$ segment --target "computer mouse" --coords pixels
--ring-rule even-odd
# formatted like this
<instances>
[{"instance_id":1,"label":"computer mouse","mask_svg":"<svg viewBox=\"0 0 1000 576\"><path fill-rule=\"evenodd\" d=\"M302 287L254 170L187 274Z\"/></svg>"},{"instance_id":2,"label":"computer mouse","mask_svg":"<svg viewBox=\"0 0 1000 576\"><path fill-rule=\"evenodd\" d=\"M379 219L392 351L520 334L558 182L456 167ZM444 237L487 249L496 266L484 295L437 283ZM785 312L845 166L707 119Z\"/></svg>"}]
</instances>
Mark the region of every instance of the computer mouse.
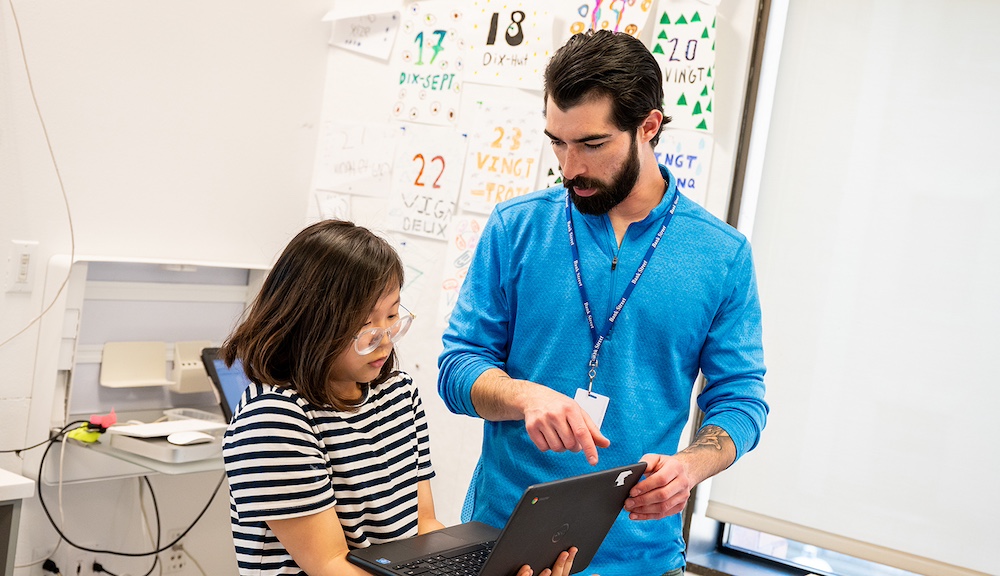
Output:
<instances>
[{"instance_id":1,"label":"computer mouse","mask_svg":"<svg viewBox=\"0 0 1000 576\"><path fill-rule=\"evenodd\" d=\"M168 442L175 445L184 446L215 441L215 437L204 432L184 430L171 433L166 438Z\"/></svg>"}]
</instances>

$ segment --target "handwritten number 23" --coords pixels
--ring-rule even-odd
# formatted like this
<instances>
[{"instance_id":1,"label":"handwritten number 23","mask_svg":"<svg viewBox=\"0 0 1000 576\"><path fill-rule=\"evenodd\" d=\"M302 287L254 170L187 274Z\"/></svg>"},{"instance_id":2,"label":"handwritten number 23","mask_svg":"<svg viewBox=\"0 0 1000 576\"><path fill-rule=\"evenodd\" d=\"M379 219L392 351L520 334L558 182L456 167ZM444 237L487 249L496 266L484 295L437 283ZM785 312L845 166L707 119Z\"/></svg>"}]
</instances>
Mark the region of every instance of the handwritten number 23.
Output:
<instances>
[{"instance_id":1,"label":"handwritten number 23","mask_svg":"<svg viewBox=\"0 0 1000 576\"><path fill-rule=\"evenodd\" d=\"M511 138L512 142L510 149L511 151L515 151L519 149L521 142L522 131L516 127L512 129L513 134ZM503 139L505 134L503 127L495 127L494 131L499 133L499 136L492 142L491 147L494 148L501 148Z\"/></svg>"},{"instance_id":2,"label":"handwritten number 23","mask_svg":"<svg viewBox=\"0 0 1000 576\"><path fill-rule=\"evenodd\" d=\"M414 186L422 187L426 185L422 180L426 164L425 158L423 154L418 153L413 158L414 161L419 160L421 165L420 169L414 181ZM441 166L439 173L432 183L432 188L440 188L439 182L444 173L445 165L445 159L439 155L432 158L430 162L435 162L439 161Z\"/></svg>"}]
</instances>

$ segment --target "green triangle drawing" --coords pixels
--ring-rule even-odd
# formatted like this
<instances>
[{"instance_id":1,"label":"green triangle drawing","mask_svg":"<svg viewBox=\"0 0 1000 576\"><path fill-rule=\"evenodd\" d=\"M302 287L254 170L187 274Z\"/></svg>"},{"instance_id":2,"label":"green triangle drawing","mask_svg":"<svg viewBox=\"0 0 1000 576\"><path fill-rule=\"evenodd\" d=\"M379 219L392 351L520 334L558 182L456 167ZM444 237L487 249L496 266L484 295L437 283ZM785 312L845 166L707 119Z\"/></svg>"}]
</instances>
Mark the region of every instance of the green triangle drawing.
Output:
<instances>
[{"instance_id":1,"label":"green triangle drawing","mask_svg":"<svg viewBox=\"0 0 1000 576\"><path fill-rule=\"evenodd\" d=\"M713 67L709 67L707 73L707 77L712 77L712 71ZM714 88L714 82L713 84L713 90Z\"/></svg>"},{"instance_id":2,"label":"green triangle drawing","mask_svg":"<svg viewBox=\"0 0 1000 576\"><path fill-rule=\"evenodd\" d=\"M714 53L715 49L715 44L714 40L711 48L711 49Z\"/></svg>"},{"instance_id":3,"label":"green triangle drawing","mask_svg":"<svg viewBox=\"0 0 1000 576\"><path fill-rule=\"evenodd\" d=\"M406 271L406 279L405 286L408 287L412 286L416 280L424 274L420 269L414 268L410 266L406 265L405 267Z\"/></svg>"},{"instance_id":4,"label":"green triangle drawing","mask_svg":"<svg viewBox=\"0 0 1000 576\"><path fill-rule=\"evenodd\" d=\"M707 96L708 94L708 89L707 85L706 85L700 94L702 96Z\"/></svg>"},{"instance_id":5,"label":"green triangle drawing","mask_svg":"<svg viewBox=\"0 0 1000 576\"><path fill-rule=\"evenodd\" d=\"M700 16L698 12L695 12L692 17L690 21L691 22L700 22L701 20Z\"/></svg>"},{"instance_id":6,"label":"green triangle drawing","mask_svg":"<svg viewBox=\"0 0 1000 576\"><path fill-rule=\"evenodd\" d=\"M712 102L710 99L706 107L706 111L708 112L712 112Z\"/></svg>"},{"instance_id":7,"label":"green triangle drawing","mask_svg":"<svg viewBox=\"0 0 1000 576\"><path fill-rule=\"evenodd\" d=\"M713 18L713 21L711 26L714 30L716 27L716 18Z\"/></svg>"},{"instance_id":8,"label":"green triangle drawing","mask_svg":"<svg viewBox=\"0 0 1000 576\"><path fill-rule=\"evenodd\" d=\"M677 100L677 105L682 105L686 106L687 104L686 98L684 94L682 93L678 101Z\"/></svg>"},{"instance_id":9,"label":"green triangle drawing","mask_svg":"<svg viewBox=\"0 0 1000 576\"><path fill-rule=\"evenodd\" d=\"M702 110L701 106L700 101L696 102L695 106L692 112L692 115L695 115L702 114Z\"/></svg>"},{"instance_id":10,"label":"green triangle drawing","mask_svg":"<svg viewBox=\"0 0 1000 576\"><path fill-rule=\"evenodd\" d=\"M664 52L659 44L656 44L656 45L652 52L654 54L664 54Z\"/></svg>"},{"instance_id":11,"label":"green triangle drawing","mask_svg":"<svg viewBox=\"0 0 1000 576\"><path fill-rule=\"evenodd\" d=\"M660 20L660 24L670 24L670 20L666 12L664 12Z\"/></svg>"},{"instance_id":12,"label":"green triangle drawing","mask_svg":"<svg viewBox=\"0 0 1000 576\"><path fill-rule=\"evenodd\" d=\"M701 38L709 38L708 28L706 27L704 30L702 35Z\"/></svg>"},{"instance_id":13,"label":"green triangle drawing","mask_svg":"<svg viewBox=\"0 0 1000 576\"><path fill-rule=\"evenodd\" d=\"M687 24L688 22L682 14L675 22L675 24Z\"/></svg>"},{"instance_id":14,"label":"green triangle drawing","mask_svg":"<svg viewBox=\"0 0 1000 576\"><path fill-rule=\"evenodd\" d=\"M705 120L704 119L696 126L696 130L697 129L707 130L707 124Z\"/></svg>"},{"instance_id":15,"label":"green triangle drawing","mask_svg":"<svg viewBox=\"0 0 1000 576\"><path fill-rule=\"evenodd\" d=\"M665 31L661 31L657 38L666 40L669 38L668 37Z\"/></svg>"}]
</instances>

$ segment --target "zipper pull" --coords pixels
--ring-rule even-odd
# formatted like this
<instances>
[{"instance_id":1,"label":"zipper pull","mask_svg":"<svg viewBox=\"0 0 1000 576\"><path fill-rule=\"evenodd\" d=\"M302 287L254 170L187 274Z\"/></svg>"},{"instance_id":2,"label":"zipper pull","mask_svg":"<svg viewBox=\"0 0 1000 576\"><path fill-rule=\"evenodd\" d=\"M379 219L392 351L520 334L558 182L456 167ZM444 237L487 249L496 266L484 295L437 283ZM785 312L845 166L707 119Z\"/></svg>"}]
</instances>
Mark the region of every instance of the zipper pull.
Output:
<instances>
[{"instance_id":1,"label":"zipper pull","mask_svg":"<svg viewBox=\"0 0 1000 576\"><path fill-rule=\"evenodd\" d=\"M617 263L617 256L614 256L612 262L611 266L611 270L614 271L616 269Z\"/></svg>"}]
</instances>

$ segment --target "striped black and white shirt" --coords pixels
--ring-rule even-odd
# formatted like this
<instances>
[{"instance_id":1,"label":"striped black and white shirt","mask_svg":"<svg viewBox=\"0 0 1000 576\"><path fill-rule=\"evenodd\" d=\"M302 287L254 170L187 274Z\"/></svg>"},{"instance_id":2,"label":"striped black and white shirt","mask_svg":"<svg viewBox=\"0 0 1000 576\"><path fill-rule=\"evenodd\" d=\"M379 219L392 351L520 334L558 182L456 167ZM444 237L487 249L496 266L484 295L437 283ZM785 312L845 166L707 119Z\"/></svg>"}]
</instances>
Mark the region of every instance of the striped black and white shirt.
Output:
<instances>
[{"instance_id":1,"label":"striped black and white shirt","mask_svg":"<svg viewBox=\"0 0 1000 576\"><path fill-rule=\"evenodd\" d=\"M292 390L265 385L250 384L225 435L223 452L230 489L231 523L239 571L242 576L304 574L268 527L266 521L311 515L333 507L340 519L349 547L356 548L417 535L417 483L434 475L430 457L427 425L418 390L408 375L401 373L368 393L357 412L341 412L314 407Z\"/></svg>"}]
</instances>

